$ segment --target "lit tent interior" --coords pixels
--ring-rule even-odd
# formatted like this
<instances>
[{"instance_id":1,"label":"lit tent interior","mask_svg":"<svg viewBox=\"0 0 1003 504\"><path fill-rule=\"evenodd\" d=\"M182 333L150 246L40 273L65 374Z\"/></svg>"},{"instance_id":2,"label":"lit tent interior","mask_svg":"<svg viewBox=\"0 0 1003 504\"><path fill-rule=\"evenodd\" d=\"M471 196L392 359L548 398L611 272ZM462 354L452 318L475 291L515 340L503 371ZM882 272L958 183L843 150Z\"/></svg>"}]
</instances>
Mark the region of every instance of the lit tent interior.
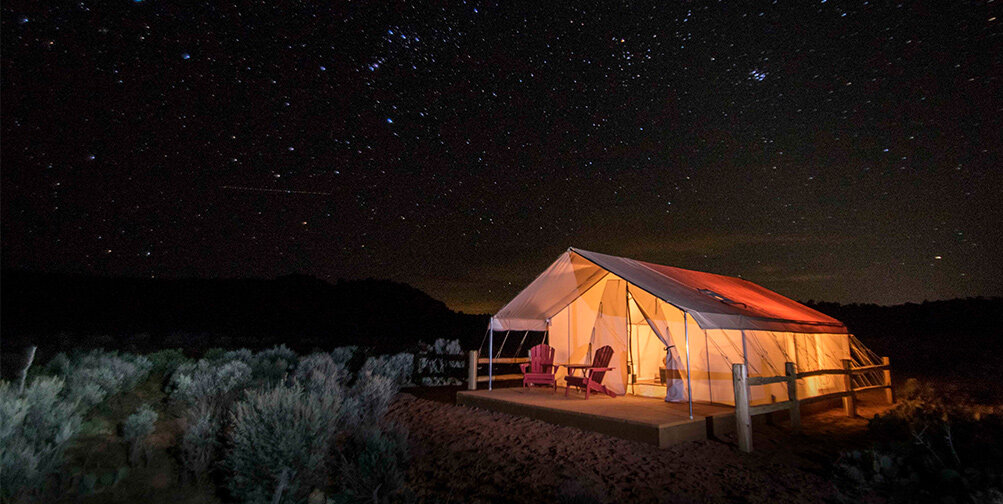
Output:
<instances>
[{"instance_id":1,"label":"lit tent interior","mask_svg":"<svg viewBox=\"0 0 1003 504\"><path fill-rule=\"evenodd\" d=\"M798 372L839 368L842 359L871 360L869 353L848 331L843 323L788 298L743 279L649 263L577 249L571 247L493 317L488 330L494 331L545 331L547 343L555 348L555 363L590 363L592 351L608 344L616 351L610 364L615 370L606 374L603 383L615 393L664 398L668 401L688 401L687 391L691 389L692 401L733 405L732 364L745 362L750 376L783 376L786 361L795 362ZM839 375L809 377L798 380L798 396L806 398L845 390ZM785 383L752 388L750 401L756 403L787 400ZM559 383L565 372L563 366L558 373Z\"/></svg>"}]
</instances>

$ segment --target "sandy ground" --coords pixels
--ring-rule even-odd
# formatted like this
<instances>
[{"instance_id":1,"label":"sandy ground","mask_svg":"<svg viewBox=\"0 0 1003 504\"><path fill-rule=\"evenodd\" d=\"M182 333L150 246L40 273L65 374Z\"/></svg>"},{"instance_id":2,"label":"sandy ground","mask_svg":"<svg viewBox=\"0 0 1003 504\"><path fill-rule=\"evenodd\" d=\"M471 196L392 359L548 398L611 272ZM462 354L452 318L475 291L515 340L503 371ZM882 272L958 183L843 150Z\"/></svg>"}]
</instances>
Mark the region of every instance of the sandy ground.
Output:
<instances>
[{"instance_id":1,"label":"sandy ground","mask_svg":"<svg viewBox=\"0 0 1003 504\"><path fill-rule=\"evenodd\" d=\"M665 449L521 417L432 401L402 393L389 412L389 418L408 427L414 450L412 484L421 500L445 502L656 502L675 503L708 502L792 503L833 501L837 494L830 480L831 465L841 451L867 445L864 434L867 419L886 407L866 402L859 409L862 418L848 419L835 410L805 418L803 434L793 436L785 426L757 426L754 430L754 454L739 453L733 436L715 440L685 443Z\"/></svg>"}]
</instances>

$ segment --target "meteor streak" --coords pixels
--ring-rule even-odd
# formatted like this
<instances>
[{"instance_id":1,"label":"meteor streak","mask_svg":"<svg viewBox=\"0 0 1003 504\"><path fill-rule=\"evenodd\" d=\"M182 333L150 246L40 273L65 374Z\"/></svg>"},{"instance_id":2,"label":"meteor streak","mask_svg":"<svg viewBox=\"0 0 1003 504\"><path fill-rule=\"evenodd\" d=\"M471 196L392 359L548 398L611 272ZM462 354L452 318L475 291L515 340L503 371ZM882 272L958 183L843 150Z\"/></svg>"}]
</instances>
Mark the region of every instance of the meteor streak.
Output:
<instances>
[{"instance_id":1,"label":"meteor streak","mask_svg":"<svg viewBox=\"0 0 1003 504\"><path fill-rule=\"evenodd\" d=\"M326 196L330 196L332 193L326 192L291 190L275 189L240 186L235 186L225 185L220 187L220 189L229 190L253 192L264 192L286 194L319 195Z\"/></svg>"}]
</instances>

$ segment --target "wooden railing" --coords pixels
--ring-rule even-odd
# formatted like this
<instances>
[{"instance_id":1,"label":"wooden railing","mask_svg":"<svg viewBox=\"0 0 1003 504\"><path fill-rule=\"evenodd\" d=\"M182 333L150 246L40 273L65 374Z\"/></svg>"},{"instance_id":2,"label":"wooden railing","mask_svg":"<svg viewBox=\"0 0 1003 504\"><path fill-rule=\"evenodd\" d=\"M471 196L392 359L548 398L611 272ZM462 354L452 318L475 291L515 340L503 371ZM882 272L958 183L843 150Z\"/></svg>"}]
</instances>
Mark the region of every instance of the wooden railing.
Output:
<instances>
[{"instance_id":1,"label":"wooden railing","mask_svg":"<svg viewBox=\"0 0 1003 504\"><path fill-rule=\"evenodd\" d=\"M766 414L789 409L792 431L799 432L801 425L800 404L841 397L845 414L850 417L856 417L856 394L861 391L883 388L886 392L886 399L889 404L894 403L894 395L891 383L891 372L889 357L882 357L882 364L854 367L849 359L842 360L842 368L796 372L794 362L785 362L785 375L768 377L749 377L744 363L733 364L733 381L735 400L736 423L739 447L742 452L752 452L751 416L762 414ZM843 375L843 391L802 399L798 399L797 380L809 377L826 375ZM787 383L788 401L757 405L750 405L750 387L768 385L774 383ZM852 377L857 374L879 371L883 371L882 384L854 387Z\"/></svg>"},{"instance_id":2,"label":"wooden railing","mask_svg":"<svg viewBox=\"0 0 1003 504\"><path fill-rule=\"evenodd\" d=\"M488 375L478 376L478 365L506 364L518 364L531 362L528 357L498 357L491 359L484 357L479 357L478 352L473 350L468 352L467 358L468 376L468 390L477 390L477 383L483 383L492 380L502 381L522 379L523 375L519 373L497 375L493 373L493 369L490 369Z\"/></svg>"},{"instance_id":3,"label":"wooden railing","mask_svg":"<svg viewBox=\"0 0 1003 504\"><path fill-rule=\"evenodd\" d=\"M424 386L425 379L462 380L464 363L467 357L462 354L441 354L429 352L418 352L414 354L411 375L412 382L418 386Z\"/></svg>"}]
</instances>

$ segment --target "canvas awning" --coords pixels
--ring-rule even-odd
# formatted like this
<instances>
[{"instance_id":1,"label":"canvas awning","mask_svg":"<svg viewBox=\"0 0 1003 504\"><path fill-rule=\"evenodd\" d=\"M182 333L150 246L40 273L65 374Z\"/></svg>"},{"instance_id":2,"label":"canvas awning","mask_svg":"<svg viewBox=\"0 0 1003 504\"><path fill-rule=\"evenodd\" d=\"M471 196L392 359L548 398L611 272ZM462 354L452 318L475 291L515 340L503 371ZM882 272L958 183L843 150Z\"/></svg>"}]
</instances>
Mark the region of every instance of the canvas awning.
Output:
<instances>
[{"instance_id":1,"label":"canvas awning","mask_svg":"<svg viewBox=\"0 0 1003 504\"><path fill-rule=\"evenodd\" d=\"M848 333L846 327L839 321L788 298L743 279L656 264L570 248L492 318L492 328L496 330L547 330L549 319L606 276L612 274L689 314L704 329L764 330L806 333Z\"/></svg>"}]
</instances>

